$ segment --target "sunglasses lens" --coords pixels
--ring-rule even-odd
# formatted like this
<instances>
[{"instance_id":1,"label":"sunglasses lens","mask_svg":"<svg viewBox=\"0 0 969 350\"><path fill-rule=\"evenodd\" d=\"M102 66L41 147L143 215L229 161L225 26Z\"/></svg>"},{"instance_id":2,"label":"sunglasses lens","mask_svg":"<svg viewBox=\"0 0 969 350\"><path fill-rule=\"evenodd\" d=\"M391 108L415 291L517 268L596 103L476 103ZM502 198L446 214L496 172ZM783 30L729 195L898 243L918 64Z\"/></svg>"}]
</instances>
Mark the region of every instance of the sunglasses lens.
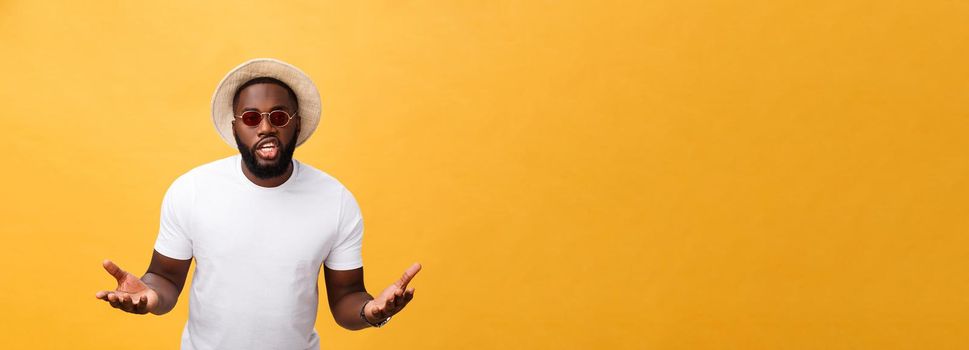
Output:
<instances>
[{"instance_id":1,"label":"sunglasses lens","mask_svg":"<svg viewBox=\"0 0 969 350\"><path fill-rule=\"evenodd\" d=\"M289 116L286 112L282 111L274 111L269 114L269 120L272 125L277 127L281 127L287 124L289 120Z\"/></svg>"},{"instance_id":2,"label":"sunglasses lens","mask_svg":"<svg viewBox=\"0 0 969 350\"><path fill-rule=\"evenodd\" d=\"M262 116L260 113L253 111L247 111L242 114L241 118L244 124L248 126L256 126L261 123Z\"/></svg>"}]
</instances>

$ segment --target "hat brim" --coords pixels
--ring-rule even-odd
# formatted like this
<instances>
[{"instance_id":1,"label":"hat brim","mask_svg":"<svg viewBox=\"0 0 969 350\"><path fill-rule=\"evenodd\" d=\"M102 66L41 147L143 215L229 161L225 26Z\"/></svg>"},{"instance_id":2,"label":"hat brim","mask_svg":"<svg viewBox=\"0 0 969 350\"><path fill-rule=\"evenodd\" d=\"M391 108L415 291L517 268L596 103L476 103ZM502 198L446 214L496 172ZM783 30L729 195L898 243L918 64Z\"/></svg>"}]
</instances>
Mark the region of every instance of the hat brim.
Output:
<instances>
[{"instance_id":1,"label":"hat brim","mask_svg":"<svg viewBox=\"0 0 969 350\"><path fill-rule=\"evenodd\" d=\"M232 103L237 89L242 85L252 79L263 77L268 77L280 80L286 84L295 92L299 108L297 115L300 119L301 127L297 140L296 147L302 144L313 134L321 119L321 103L319 91L310 78L303 72L294 66L276 59L266 58L258 58L244 62L230 71L221 81L215 91L212 100L212 119L216 130L224 141L236 150L237 146L232 129L232 122L235 118Z\"/></svg>"}]
</instances>

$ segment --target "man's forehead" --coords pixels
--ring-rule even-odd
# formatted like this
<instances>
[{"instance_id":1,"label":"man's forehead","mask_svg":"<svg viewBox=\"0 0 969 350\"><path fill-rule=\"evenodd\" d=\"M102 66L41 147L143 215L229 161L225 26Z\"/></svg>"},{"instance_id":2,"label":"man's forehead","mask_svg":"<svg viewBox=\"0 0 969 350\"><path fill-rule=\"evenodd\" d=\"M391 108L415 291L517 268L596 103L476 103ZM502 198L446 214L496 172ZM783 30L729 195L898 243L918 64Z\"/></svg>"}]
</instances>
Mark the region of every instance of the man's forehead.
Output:
<instances>
[{"instance_id":1,"label":"man's forehead","mask_svg":"<svg viewBox=\"0 0 969 350\"><path fill-rule=\"evenodd\" d=\"M284 107L290 110L295 104L293 97L285 87L273 82L258 82L243 87L237 92L236 107L243 109L247 108L274 107Z\"/></svg>"}]
</instances>

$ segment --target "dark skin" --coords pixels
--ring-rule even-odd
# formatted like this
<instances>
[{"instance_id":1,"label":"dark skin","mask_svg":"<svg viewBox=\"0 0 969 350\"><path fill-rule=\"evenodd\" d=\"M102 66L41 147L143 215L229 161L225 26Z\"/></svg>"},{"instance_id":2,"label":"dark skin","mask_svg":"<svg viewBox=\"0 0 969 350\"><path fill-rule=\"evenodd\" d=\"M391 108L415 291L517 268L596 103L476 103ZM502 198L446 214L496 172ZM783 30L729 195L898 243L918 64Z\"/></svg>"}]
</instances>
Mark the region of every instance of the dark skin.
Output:
<instances>
[{"instance_id":1,"label":"dark skin","mask_svg":"<svg viewBox=\"0 0 969 350\"><path fill-rule=\"evenodd\" d=\"M421 269L421 265L416 263L404 271L402 277L386 288L376 297L368 293L364 285L363 268L348 270L332 270L323 266L324 277L329 307L336 322L343 327L353 331L371 326L360 318L359 313L363 305L367 321L375 324L399 312L414 298L414 288L407 285ZM192 261L173 259L154 251L147 272L140 278L123 270L108 259L103 262L104 269L117 280L118 285L115 290L104 290L96 293L96 297L107 302L113 307L129 313L141 314L150 313L162 315L173 309L182 290ZM260 83L248 86L240 92L237 103L234 107L235 114L239 115L246 110L269 112L276 109L282 109L292 114L296 111L296 105L284 88L276 84ZM278 128L271 125L265 117L257 127L248 127L237 119L233 124L233 129L243 143L251 150L259 142L275 137L281 145L289 145L298 136L300 121L297 115L284 127ZM276 187L286 182L292 174L293 168L291 163L284 174L273 178L261 179L253 175L243 163L242 170L246 177L255 184L264 187ZM256 158L261 165L280 160L278 156L271 160Z\"/></svg>"}]
</instances>

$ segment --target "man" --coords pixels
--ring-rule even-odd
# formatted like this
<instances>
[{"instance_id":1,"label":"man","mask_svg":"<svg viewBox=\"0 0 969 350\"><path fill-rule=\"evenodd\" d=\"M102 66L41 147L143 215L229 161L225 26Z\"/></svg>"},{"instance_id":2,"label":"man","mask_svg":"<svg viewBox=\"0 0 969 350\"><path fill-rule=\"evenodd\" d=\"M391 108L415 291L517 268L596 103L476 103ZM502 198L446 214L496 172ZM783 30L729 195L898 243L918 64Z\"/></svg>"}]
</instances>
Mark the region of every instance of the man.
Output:
<instances>
[{"instance_id":1,"label":"man","mask_svg":"<svg viewBox=\"0 0 969 350\"><path fill-rule=\"evenodd\" d=\"M148 270L140 279L106 259L102 265L119 282L116 290L96 292L96 297L123 311L138 314L152 313L160 316L172 310L183 287L193 257L197 264L191 288L189 318L182 335L181 349L319 349L319 340L314 327L318 304L318 275L322 264L330 311L339 325L350 330L381 326L413 300L414 288L406 287L422 266L416 263L405 271L402 277L374 298L365 290L361 254L363 224L359 208L352 194L332 176L292 158L295 149L311 135L319 123L321 106L317 87L300 69L275 59L253 59L230 71L215 90L212 112L216 129L228 144L237 148L240 154L199 166L176 179L165 194L162 204L160 228Z\"/></svg>"}]
</instances>

